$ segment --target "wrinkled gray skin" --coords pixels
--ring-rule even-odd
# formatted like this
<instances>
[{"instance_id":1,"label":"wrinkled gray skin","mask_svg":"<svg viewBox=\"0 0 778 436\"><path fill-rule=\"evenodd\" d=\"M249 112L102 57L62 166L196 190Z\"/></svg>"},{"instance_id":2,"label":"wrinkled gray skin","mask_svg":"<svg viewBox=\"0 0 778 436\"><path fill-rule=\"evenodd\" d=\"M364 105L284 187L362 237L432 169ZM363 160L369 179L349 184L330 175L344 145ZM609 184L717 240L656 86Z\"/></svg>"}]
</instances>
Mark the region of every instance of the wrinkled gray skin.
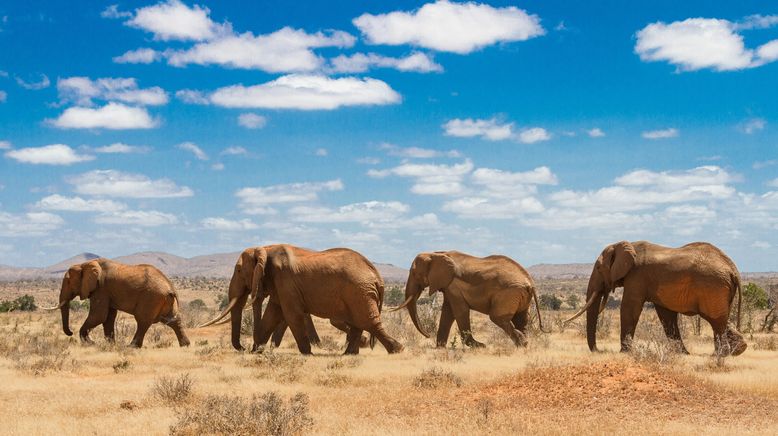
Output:
<instances>
[{"instance_id":1,"label":"wrinkled gray skin","mask_svg":"<svg viewBox=\"0 0 778 436\"><path fill-rule=\"evenodd\" d=\"M596 261L587 287L587 302L583 309L569 321L586 312L587 341L591 351L597 351L596 330L599 315L604 308L610 293L617 287L624 287L620 311L621 323L621 352L631 350L631 342L645 302L652 302L668 338L676 342L681 352L688 353L682 341L678 324L678 314L699 315L709 323L713 329L715 350L718 355L739 355L748 347L742 336L728 321L735 295L738 294L738 328L740 321L740 275L733 261L716 247L704 242L691 243L678 248L666 247L644 241L630 242L622 241L606 247Z\"/></svg>"}]
</instances>

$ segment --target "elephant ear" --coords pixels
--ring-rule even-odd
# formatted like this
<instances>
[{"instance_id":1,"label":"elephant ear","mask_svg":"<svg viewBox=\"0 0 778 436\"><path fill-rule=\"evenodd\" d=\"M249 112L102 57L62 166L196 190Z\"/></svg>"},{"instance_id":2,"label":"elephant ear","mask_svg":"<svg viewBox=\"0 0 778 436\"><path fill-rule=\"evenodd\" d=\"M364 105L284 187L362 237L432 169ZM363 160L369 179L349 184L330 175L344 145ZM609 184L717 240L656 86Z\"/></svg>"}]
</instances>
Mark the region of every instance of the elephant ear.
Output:
<instances>
[{"instance_id":1,"label":"elephant ear","mask_svg":"<svg viewBox=\"0 0 778 436\"><path fill-rule=\"evenodd\" d=\"M610 277L611 283L614 288L616 283L624 278L635 264L637 255L633 245L626 241L622 241L613 245L613 257L610 269Z\"/></svg>"},{"instance_id":2,"label":"elephant ear","mask_svg":"<svg viewBox=\"0 0 778 436\"><path fill-rule=\"evenodd\" d=\"M440 253L435 253L431 255L428 276L430 294L448 287L455 277L457 268L455 262L447 255Z\"/></svg>"},{"instance_id":3,"label":"elephant ear","mask_svg":"<svg viewBox=\"0 0 778 436\"><path fill-rule=\"evenodd\" d=\"M254 257L256 261L256 264L253 271L251 286L251 298L254 299L259 298L261 302L265 298L265 293L263 285L263 281L265 273L265 269L267 262L267 252L265 248L261 247L254 250Z\"/></svg>"},{"instance_id":4,"label":"elephant ear","mask_svg":"<svg viewBox=\"0 0 778 436\"><path fill-rule=\"evenodd\" d=\"M81 283L80 298L83 300L89 298L92 293L103 283L103 269L97 261L90 261L92 262L87 262L81 265Z\"/></svg>"}]
</instances>

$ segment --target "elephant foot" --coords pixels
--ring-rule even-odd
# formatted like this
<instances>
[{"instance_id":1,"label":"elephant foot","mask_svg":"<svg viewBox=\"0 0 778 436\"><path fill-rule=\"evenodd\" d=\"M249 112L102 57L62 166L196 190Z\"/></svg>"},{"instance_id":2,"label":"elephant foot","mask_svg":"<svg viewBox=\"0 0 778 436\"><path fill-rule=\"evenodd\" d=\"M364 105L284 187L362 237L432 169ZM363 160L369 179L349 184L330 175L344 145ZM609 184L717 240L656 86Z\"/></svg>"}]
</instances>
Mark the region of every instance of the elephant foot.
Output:
<instances>
[{"instance_id":1,"label":"elephant foot","mask_svg":"<svg viewBox=\"0 0 778 436\"><path fill-rule=\"evenodd\" d=\"M738 356L744 352L747 348L747 344L743 341L739 341L732 349L731 355L734 356Z\"/></svg>"},{"instance_id":2,"label":"elephant foot","mask_svg":"<svg viewBox=\"0 0 778 436\"><path fill-rule=\"evenodd\" d=\"M349 349L347 348L344 353L344 355L357 355L359 354L359 350L358 348L355 350Z\"/></svg>"},{"instance_id":3,"label":"elephant foot","mask_svg":"<svg viewBox=\"0 0 778 436\"><path fill-rule=\"evenodd\" d=\"M472 348L485 348L485 344L478 341L472 338L470 340L466 341L466 345Z\"/></svg>"},{"instance_id":4,"label":"elephant foot","mask_svg":"<svg viewBox=\"0 0 778 436\"><path fill-rule=\"evenodd\" d=\"M188 338L185 338L179 341L179 346L182 347L187 347L191 344Z\"/></svg>"},{"instance_id":5,"label":"elephant foot","mask_svg":"<svg viewBox=\"0 0 778 436\"><path fill-rule=\"evenodd\" d=\"M398 343L392 347L388 348L387 351L390 354L394 354L402 352L404 350L404 346Z\"/></svg>"}]
</instances>

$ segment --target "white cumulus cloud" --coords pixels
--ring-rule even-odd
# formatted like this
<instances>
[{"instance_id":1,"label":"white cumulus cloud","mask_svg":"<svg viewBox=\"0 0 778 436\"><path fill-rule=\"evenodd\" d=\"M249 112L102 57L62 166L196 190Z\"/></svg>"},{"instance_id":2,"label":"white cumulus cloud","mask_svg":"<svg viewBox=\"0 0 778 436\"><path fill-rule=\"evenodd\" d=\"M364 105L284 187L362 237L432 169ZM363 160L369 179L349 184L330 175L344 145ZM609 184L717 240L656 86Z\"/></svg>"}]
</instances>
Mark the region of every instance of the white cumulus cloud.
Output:
<instances>
[{"instance_id":1,"label":"white cumulus cloud","mask_svg":"<svg viewBox=\"0 0 778 436\"><path fill-rule=\"evenodd\" d=\"M195 144L191 142L186 142L176 145L179 149L190 152L199 160L205 161L210 160L208 156L200 147Z\"/></svg>"},{"instance_id":2,"label":"white cumulus cloud","mask_svg":"<svg viewBox=\"0 0 778 436\"><path fill-rule=\"evenodd\" d=\"M48 234L52 231L60 228L64 224L64 220L60 216L46 212L32 212L21 214L14 214L0 211L0 236L7 237L40 236Z\"/></svg>"},{"instance_id":3,"label":"white cumulus cloud","mask_svg":"<svg viewBox=\"0 0 778 436\"><path fill-rule=\"evenodd\" d=\"M674 128L668 128L666 129L655 130L649 131L645 131L641 134L643 138L653 140L660 139L664 139L678 137L679 133L678 129Z\"/></svg>"},{"instance_id":4,"label":"white cumulus cloud","mask_svg":"<svg viewBox=\"0 0 778 436\"><path fill-rule=\"evenodd\" d=\"M75 193L94 196L137 198L166 198L189 197L193 196L193 191L185 186L181 187L169 179L151 179L147 176L142 174L127 173L114 170L95 170L75 176L68 177L66 181L74 186Z\"/></svg>"},{"instance_id":5,"label":"white cumulus cloud","mask_svg":"<svg viewBox=\"0 0 778 436\"><path fill-rule=\"evenodd\" d=\"M388 155L406 158L412 158L423 159L441 157L445 157L456 158L461 157L461 153L456 150L450 150L446 151L416 147L401 147L387 143L383 143L378 147L382 150L386 151Z\"/></svg>"},{"instance_id":6,"label":"white cumulus cloud","mask_svg":"<svg viewBox=\"0 0 778 436\"><path fill-rule=\"evenodd\" d=\"M340 31L310 34L302 30L286 27L269 34L256 36L249 32L238 35L233 34L197 44L188 49L168 51L165 55L169 64L180 67L188 64L209 65L218 65L230 68L255 69L271 72L308 72L316 70L323 66L325 61L313 52L312 48L331 47L344 48L352 46L355 40L350 34Z\"/></svg>"},{"instance_id":7,"label":"white cumulus cloud","mask_svg":"<svg viewBox=\"0 0 778 436\"><path fill-rule=\"evenodd\" d=\"M67 145L63 144L52 144L40 147L33 147L11 150L5 153L6 157L16 160L23 163L34 164L57 165L66 165L93 160L95 156L80 154Z\"/></svg>"},{"instance_id":8,"label":"white cumulus cloud","mask_svg":"<svg viewBox=\"0 0 778 436\"><path fill-rule=\"evenodd\" d=\"M400 102L401 96L384 82L376 79L351 77L333 78L324 76L294 75L283 76L266 83L252 86L234 85L218 89L210 95L209 99L215 105L233 108L256 108L318 110L332 110L344 106L362 106L395 104Z\"/></svg>"},{"instance_id":9,"label":"white cumulus cloud","mask_svg":"<svg viewBox=\"0 0 778 436\"><path fill-rule=\"evenodd\" d=\"M392 68L400 71L425 73L434 72L443 72L443 67L435 62L431 56L425 53L417 52L401 58L389 57L373 53L356 53L352 55L340 55L330 60L330 65L329 70L336 73L360 73L365 72L372 68Z\"/></svg>"},{"instance_id":10,"label":"white cumulus cloud","mask_svg":"<svg viewBox=\"0 0 778 436\"><path fill-rule=\"evenodd\" d=\"M251 129L261 129L266 125L267 121L266 117L257 114L251 113L246 113L238 115L238 124L246 128Z\"/></svg>"},{"instance_id":11,"label":"white cumulus cloud","mask_svg":"<svg viewBox=\"0 0 778 436\"><path fill-rule=\"evenodd\" d=\"M201 220L201 225L206 229L225 231L234 231L253 230L259 228L259 226L247 219L237 220L231 220L220 217L209 217Z\"/></svg>"},{"instance_id":12,"label":"white cumulus cloud","mask_svg":"<svg viewBox=\"0 0 778 436\"><path fill-rule=\"evenodd\" d=\"M61 195L55 194L43 198L33 205L36 209L45 210L76 212L113 212L125 210L127 206L125 204L111 200L99 199L86 199L77 196L73 197L66 197Z\"/></svg>"},{"instance_id":13,"label":"white cumulus cloud","mask_svg":"<svg viewBox=\"0 0 778 436\"><path fill-rule=\"evenodd\" d=\"M309 182L275 185L260 187L248 187L238 190L234 195L240 199L240 206L244 213L251 214L273 214L277 212L270 206L276 204L296 203L317 200L319 192L328 191L338 191L343 190L343 183L338 179L322 182Z\"/></svg>"},{"instance_id":14,"label":"white cumulus cloud","mask_svg":"<svg viewBox=\"0 0 778 436\"><path fill-rule=\"evenodd\" d=\"M109 213L102 214L95 217L94 222L99 224L122 225L126 225L146 227L153 227L176 224L179 219L174 215L157 211L118 211Z\"/></svg>"},{"instance_id":15,"label":"white cumulus cloud","mask_svg":"<svg viewBox=\"0 0 778 436\"><path fill-rule=\"evenodd\" d=\"M518 133L517 137L520 142L529 144L544 141L550 140L551 136L547 130L543 128L537 127L533 127L531 128L527 128Z\"/></svg>"},{"instance_id":16,"label":"white cumulus cloud","mask_svg":"<svg viewBox=\"0 0 778 436\"><path fill-rule=\"evenodd\" d=\"M690 18L685 20L670 23L658 22L647 25L637 33L635 51L643 61L665 61L677 66L679 71L691 71L703 69L712 69L716 71L729 71L757 67L778 59L778 40L771 41L754 50L746 47L743 36L739 32L743 27L724 19L706 18ZM771 26L776 23L767 23Z\"/></svg>"},{"instance_id":17,"label":"white cumulus cloud","mask_svg":"<svg viewBox=\"0 0 778 436\"><path fill-rule=\"evenodd\" d=\"M104 106L95 108L87 107L72 107L67 109L57 118L49 121L53 126L64 129L98 129L102 128L114 130L137 129L148 129L157 127L158 121L152 118L145 108L129 106L119 103L110 102Z\"/></svg>"},{"instance_id":18,"label":"white cumulus cloud","mask_svg":"<svg viewBox=\"0 0 778 436\"><path fill-rule=\"evenodd\" d=\"M119 56L114 57L113 60L115 63L140 64L150 64L162 58L162 53L150 48L139 48L134 50L130 50Z\"/></svg>"},{"instance_id":19,"label":"white cumulus cloud","mask_svg":"<svg viewBox=\"0 0 778 436\"><path fill-rule=\"evenodd\" d=\"M210 12L208 8L197 5L190 7L177 0L168 0L154 5L141 8L136 10L133 17L124 23L128 26L138 28L153 33L156 40L193 40L197 41L211 39L226 31L229 26L216 24L209 17Z\"/></svg>"},{"instance_id":20,"label":"white cumulus cloud","mask_svg":"<svg viewBox=\"0 0 778 436\"><path fill-rule=\"evenodd\" d=\"M587 131L588 136L592 137L593 138L597 138L606 136L604 132L599 128L594 128Z\"/></svg>"},{"instance_id":21,"label":"white cumulus cloud","mask_svg":"<svg viewBox=\"0 0 778 436\"><path fill-rule=\"evenodd\" d=\"M100 78L93 81L87 77L71 77L63 79L58 79L57 87L61 102L72 102L80 106L93 106L93 99L99 99L109 101L116 101L130 104L143 105L163 105L168 103L169 99L167 94L161 87L155 87L140 89L135 78Z\"/></svg>"},{"instance_id":22,"label":"white cumulus cloud","mask_svg":"<svg viewBox=\"0 0 778 436\"><path fill-rule=\"evenodd\" d=\"M487 119L477 119L467 118L465 119L453 119L447 122L442 126L446 135L458 137L481 137L488 140L495 141L508 139L514 136L514 124L501 122L495 118Z\"/></svg>"},{"instance_id":23,"label":"white cumulus cloud","mask_svg":"<svg viewBox=\"0 0 778 436\"><path fill-rule=\"evenodd\" d=\"M114 143L112 144L96 148L95 147L93 151L97 153L110 154L120 154L141 153L145 153L149 151L151 147L143 146L135 146L129 145L122 143Z\"/></svg>"},{"instance_id":24,"label":"white cumulus cloud","mask_svg":"<svg viewBox=\"0 0 778 436\"><path fill-rule=\"evenodd\" d=\"M540 24L540 18L514 6L496 8L489 5L472 2L464 3L454 3L444 0L440 0L434 3L429 3L412 12L398 11L379 15L364 14L354 19L353 23L362 33L370 44L398 45L408 44L435 50L465 54L481 48L501 42L522 41L542 35L546 33Z\"/></svg>"}]
</instances>

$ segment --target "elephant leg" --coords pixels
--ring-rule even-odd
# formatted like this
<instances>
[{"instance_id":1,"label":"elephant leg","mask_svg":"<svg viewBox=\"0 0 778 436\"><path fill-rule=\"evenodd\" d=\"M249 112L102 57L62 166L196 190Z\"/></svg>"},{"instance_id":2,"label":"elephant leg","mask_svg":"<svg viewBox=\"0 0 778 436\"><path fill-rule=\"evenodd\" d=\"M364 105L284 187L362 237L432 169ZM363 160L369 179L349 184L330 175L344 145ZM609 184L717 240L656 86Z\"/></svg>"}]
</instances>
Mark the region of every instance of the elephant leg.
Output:
<instances>
[{"instance_id":1,"label":"elephant leg","mask_svg":"<svg viewBox=\"0 0 778 436\"><path fill-rule=\"evenodd\" d=\"M107 341L111 342L115 342L115 321L118 313L117 309L109 308L106 320L103 324L104 335Z\"/></svg>"},{"instance_id":2,"label":"elephant leg","mask_svg":"<svg viewBox=\"0 0 778 436\"><path fill-rule=\"evenodd\" d=\"M348 334L351 328L347 323L340 321L332 320L331 318L330 323L332 326L345 333ZM361 336L360 343L360 348L365 348L370 346L370 340L368 336L363 332ZM348 338L347 343L348 345Z\"/></svg>"},{"instance_id":3,"label":"elephant leg","mask_svg":"<svg viewBox=\"0 0 778 436\"><path fill-rule=\"evenodd\" d=\"M371 334L382 344L389 354L400 353L404 348L400 343L390 336L388 334L379 320L367 331ZM361 330L360 335L361 337Z\"/></svg>"},{"instance_id":4,"label":"elephant leg","mask_svg":"<svg viewBox=\"0 0 778 436\"><path fill-rule=\"evenodd\" d=\"M136 316L137 326L136 332L130 344L131 347L142 348L145 335L150 327L152 323L145 320L139 320Z\"/></svg>"},{"instance_id":5,"label":"elephant leg","mask_svg":"<svg viewBox=\"0 0 778 436\"><path fill-rule=\"evenodd\" d=\"M344 354L349 355L355 355L359 354L359 350L363 331L364 330L351 326L347 334L347 346Z\"/></svg>"},{"instance_id":6,"label":"elephant leg","mask_svg":"<svg viewBox=\"0 0 778 436\"><path fill-rule=\"evenodd\" d=\"M511 321L514 327L521 333L526 336L526 330L528 322L528 311L523 311L521 312L517 312L514 316Z\"/></svg>"},{"instance_id":7,"label":"elephant leg","mask_svg":"<svg viewBox=\"0 0 778 436\"><path fill-rule=\"evenodd\" d=\"M445 348L450 334L450 331L454 321L454 317L452 309L444 297L436 340L436 346L439 347Z\"/></svg>"},{"instance_id":8,"label":"elephant leg","mask_svg":"<svg viewBox=\"0 0 778 436\"><path fill-rule=\"evenodd\" d=\"M269 302L263 314L262 314L260 323L255 324L254 335L254 344L252 348L252 351L256 352L260 347L265 345L270 338L272 333L276 330L279 324L285 323L281 307L277 303Z\"/></svg>"},{"instance_id":9,"label":"elephant leg","mask_svg":"<svg viewBox=\"0 0 778 436\"><path fill-rule=\"evenodd\" d=\"M285 320L282 320L275 329L272 335L272 343L277 349L280 345L288 327L288 325Z\"/></svg>"},{"instance_id":10,"label":"elephant leg","mask_svg":"<svg viewBox=\"0 0 778 436\"><path fill-rule=\"evenodd\" d=\"M307 334L310 340L311 345L320 346L321 344L321 340L319 337L314 324L312 318L310 314L306 314L305 319L305 325Z\"/></svg>"},{"instance_id":11,"label":"elephant leg","mask_svg":"<svg viewBox=\"0 0 778 436\"><path fill-rule=\"evenodd\" d=\"M297 343L298 349L302 355L312 355L310 340L307 334L305 326L305 318L306 314L299 312L287 313L285 310L284 316L288 323L294 337Z\"/></svg>"},{"instance_id":12,"label":"elephant leg","mask_svg":"<svg viewBox=\"0 0 778 436\"><path fill-rule=\"evenodd\" d=\"M517 347L526 347L527 343L527 340L524 334L515 329L511 321L512 321L513 315L502 315L490 314L490 320L503 330L511 339Z\"/></svg>"},{"instance_id":13,"label":"elephant leg","mask_svg":"<svg viewBox=\"0 0 778 436\"><path fill-rule=\"evenodd\" d=\"M689 354L682 340L678 323L678 313L657 305L655 305L655 309L668 339L675 343L679 352L685 354Z\"/></svg>"},{"instance_id":14,"label":"elephant leg","mask_svg":"<svg viewBox=\"0 0 778 436\"><path fill-rule=\"evenodd\" d=\"M180 316L176 315L172 321L165 323L175 332L180 347L186 347L190 345L190 342L184 331L182 323Z\"/></svg>"},{"instance_id":15,"label":"elephant leg","mask_svg":"<svg viewBox=\"0 0 778 436\"><path fill-rule=\"evenodd\" d=\"M92 344L93 342L89 337L89 332L94 328L106 322L109 312L109 304L107 296L96 296L91 298L90 299L90 308L88 316L79 330L79 334L81 341L88 344Z\"/></svg>"},{"instance_id":16,"label":"elephant leg","mask_svg":"<svg viewBox=\"0 0 778 436\"><path fill-rule=\"evenodd\" d=\"M621 352L627 352L631 350L631 343L633 339L636 326L641 314L644 302L633 298L631 299L623 299L620 311L621 325L620 341L621 343Z\"/></svg>"},{"instance_id":17,"label":"elephant leg","mask_svg":"<svg viewBox=\"0 0 778 436\"><path fill-rule=\"evenodd\" d=\"M466 302L451 298L449 302L461 336L463 343L470 347L485 347L485 345L474 338L472 334L470 319L470 309Z\"/></svg>"},{"instance_id":18,"label":"elephant leg","mask_svg":"<svg viewBox=\"0 0 778 436\"><path fill-rule=\"evenodd\" d=\"M724 316L716 318L711 318L704 315L700 315L709 322L713 330L714 336L715 356L736 356L741 354L746 350L747 346L741 334L728 325L728 316Z\"/></svg>"}]
</instances>

